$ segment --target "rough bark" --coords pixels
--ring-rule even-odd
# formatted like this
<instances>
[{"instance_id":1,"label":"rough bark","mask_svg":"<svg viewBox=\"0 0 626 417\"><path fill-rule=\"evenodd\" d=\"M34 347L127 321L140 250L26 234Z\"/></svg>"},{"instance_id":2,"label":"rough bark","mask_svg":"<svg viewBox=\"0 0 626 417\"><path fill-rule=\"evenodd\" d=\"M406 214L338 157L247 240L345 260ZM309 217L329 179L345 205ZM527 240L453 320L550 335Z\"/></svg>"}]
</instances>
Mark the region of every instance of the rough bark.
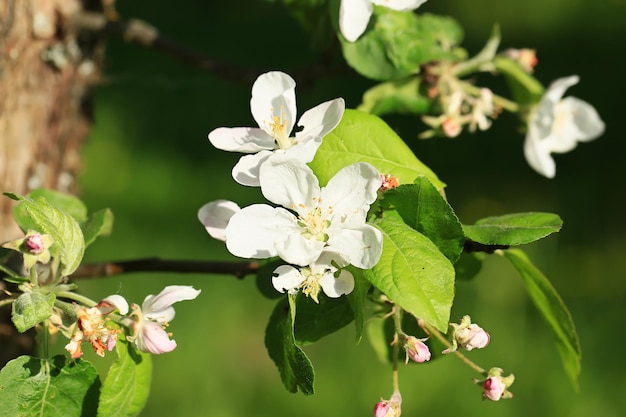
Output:
<instances>
[{"instance_id":1,"label":"rough bark","mask_svg":"<svg viewBox=\"0 0 626 417\"><path fill-rule=\"evenodd\" d=\"M33 189L43 187L73 193L77 192L77 176L81 170L80 146L88 135L91 123L91 89L99 75L99 40L94 35L76 30L71 23L74 16L84 10L98 10L102 6L98 0L0 0L0 190L26 194ZM10 307L0 309L0 366L19 354L32 353L34 346L32 334L17 334L10 321ZM12 221L11 211L14 201L0 196L0 242L16 239L22 235Z\"/></svg>"}]
</instances>

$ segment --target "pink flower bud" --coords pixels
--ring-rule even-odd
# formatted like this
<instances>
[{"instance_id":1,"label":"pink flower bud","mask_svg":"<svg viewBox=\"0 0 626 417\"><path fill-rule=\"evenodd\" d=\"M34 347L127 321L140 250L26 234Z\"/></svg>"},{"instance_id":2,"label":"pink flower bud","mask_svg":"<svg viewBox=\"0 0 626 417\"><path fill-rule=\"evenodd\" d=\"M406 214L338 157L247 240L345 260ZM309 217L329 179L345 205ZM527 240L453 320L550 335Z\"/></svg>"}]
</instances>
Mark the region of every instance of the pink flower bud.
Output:
<instances>
[{"instance_id":1,"label":"pink flower bud","mask_svg":"<svg viewBox=\"0 0 626 417\"><path fill-rule=\"evenodd\" d=\"M441 127L443 132L446 137L453 138L457 136L461 133L462 128L459 122L452 118L447 118L442 122Z\"/></svg>"},{"instance_id":2,"label":"pink flower bud","mask_svg":"<svg viewBox=\"0 0 626 417\"><path fill-rule=\"evenodd\" d=\"M497 376L493 376L486 379L483 384L483 396L488 399L493 401L497 401L501 399L506 389L506 386L501 378Z\"/></svg>"},{"instance_id":3,"label":"pink flower bud","mask_svg":"<svg viewBox=\"0 0 626 417\"><path fill-rule=\"evenodd\" d=\"M377 403L376 404L373 410L373 417L399 417L401 414L401 404L402 400L400 392L394 392L390 399L391 400L382 400Z\"/></svg>"},{"instance_id":4,"label":"pink flower bud","mask_svg":"<svg viewBox=\"0 0 626 417\"><path fill-rule=\"evenodd\" d=\"M431 354L427 345L422 341L426 339L418 339L413 336L408 336L405 341L404 348L406 352L406 363L408 363L409 358L417 363L421 363L430 360Z\"/></svg>"},{"instance_id":5,"label":"pink flower bud","mask_svg":"<svg viewBox=\"0 0 626 417\"><path fill-rule=\"evenodd\" d=\"M24 243L31 253L35 255L39 255L46 249L43 237L40 233L35 233L27 236Z\"/></svg>"},{"instance_id":6,"label":"pink flower bud","mask_svg":"<svg viewBox=\"0 0 626 417\"><path fill-rule=\"evenodd\" d=\"M373 411L373 417L386 417L390 409L390 406L388 401L382 400L377 403L376 404Z\"/></svg>"},{"instance_id":7,"label":"pink flower bud","mask_svg":"<svg viewBox=\"0 0 626 417\"><path fill-rule=\"evenodd\" d=\"M490 335L483 329L479 326L473 323L471 323L468 327L456 329L458 330L455 333L455 337L459 345L466 350L470 351L475 348L484 348L489 344L490 340Z\"/></svg>"}]
</instances>

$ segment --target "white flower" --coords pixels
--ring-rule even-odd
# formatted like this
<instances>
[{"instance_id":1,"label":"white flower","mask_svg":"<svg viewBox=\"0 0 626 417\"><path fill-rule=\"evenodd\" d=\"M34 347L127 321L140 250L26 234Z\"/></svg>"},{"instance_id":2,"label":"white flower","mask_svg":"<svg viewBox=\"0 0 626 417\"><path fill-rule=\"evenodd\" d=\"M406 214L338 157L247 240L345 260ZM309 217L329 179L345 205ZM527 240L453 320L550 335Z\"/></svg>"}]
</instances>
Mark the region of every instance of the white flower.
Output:
<instances>
[{"instance_id":1,"label":"white flower","mask_svg":"<svg viewBox=\"0 0 626 417\"><path fill-rule=\"evenodd\" d=\"M589 103L573 97L562 98L567 88L578 83L578 75L558 79L552 83L529 118L528 132L525 140L524 149L525 156L529 165L539 173L549 178L553 178L556 170L555 163L550 154L568 152L574 149L579 141L583 142L595 139L604 132L605 126L595 109Z\"/></svg>"},{"instance_id":2,"label":"white flower","mask_svg":"<svg viewBox=\"0 0 626 417\"><path fill-rule=\"evenodd\" d=\"M170 335L164 330L175 316L175 311L171 304L181 301L195 299L201 292L190 286L166 286L157 296L149 295L145 298L141 308L135 304L132 305L133 312L130 316L134 316L131 326L133 330L133 335L126 338L135 344L140 351L158 354L169 352L175 349L177 345L175 341L170 339Z\"/></svg>"},{"instance_id":3,"label":"white flower","mask_svg":"<svg viewBox=\"0 0 626 417\"><path fill-rule=\"evenodd\" d=\"M259 168L274 153L286 154L305 163L311 162L321 142L322 138L338 125L345 109L344 99L340 98L325 102L305 112L297 123L303 129L295 133L295 137L289 137L295 125L296 116L295 81L288 75L282 72L275 71L259 75L252 88L251 113L260 128L218 128L209 133L208 138L215 147L227 151L241 152L250 154L242 157L232 170L233 178L240 184L250 186L259 186Z\"/></svg>"},{"instance_id":4,"label":"white flower","mask_svg":"<svg viewBox=\"0 0 626 417\"><path fill-rule=\"evenodd\" d=\"M225 241L226 239L225 229L231 217L241 209L235 202L221 199L210 202L201 207L198 212L198 218L210 235L217 240Z\"/></svg>"},{"instance_id":5,"label":"white flower","mask_svg":"<svg viewBox=\"0 0 626 417\"><path fill-rule=\"evenodd\" d=\"M337 298L342 295L351 293L354 288L354 279L351 273L340 268L348 265L347 261L341 254L329 251L323 251L318 260L305 267L297 268L287 265L280 266L274 270L274 275L272 278L272 284L278 291L283 292L286 290L290 293L295 293L299 288L307 296L311 297L318 304L318 295L321 288L326 295L332 298Z\"/></svg>"},{"instance_id":6,"label":"white flower","mask_svg":"<svg viewBox=\"0 0 626 417\"><path fill-rule=\"evenodd\" d=\"M339 25L343 36L350 42L354 42L363 34L366 29L373 11L373 5L383 6L398 11L406 11L415 10L427 0L341 0L339 19Z\"/></svg>"},{"instance_id":7,"label":"white flower","mask_svg":"<svg viewBox=\"0 0 626 417\"><path fill-rule=\"evenodd\" d=\"M369 205L375 201L382 181L378 172L371 164L359 163L343 168L329 181L326 187L320 189L318 180L307 165L299 161L274 158L261 167L261 189L264 196L270 201L292 210L260 204L245 207L231 218L226 229L226 246L232 254L245 258L266 258L278 256L288 263L303 266L309 265L318 259L324 249L340 253L354 266L365 269L373 267L379 260L382 249L382 235L379 230L365 223Z\"/></svg>"}]
</instances>

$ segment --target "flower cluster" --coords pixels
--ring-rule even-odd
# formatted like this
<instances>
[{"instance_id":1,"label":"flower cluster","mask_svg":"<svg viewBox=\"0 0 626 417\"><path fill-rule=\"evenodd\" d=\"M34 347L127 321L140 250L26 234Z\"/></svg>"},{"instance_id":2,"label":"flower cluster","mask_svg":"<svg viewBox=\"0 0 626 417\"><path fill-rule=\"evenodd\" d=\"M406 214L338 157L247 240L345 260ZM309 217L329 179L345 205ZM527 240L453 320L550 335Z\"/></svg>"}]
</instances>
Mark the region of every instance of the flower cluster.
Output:
<instances>
[{"instance_id":1,"label":"flower cluster","mask_svg":"<svg viewBox=\"0 0 626 417\"><path fill-rule=\"evenodd\" d=\"M233 202L225 200L212 201L199 209L198 218L212 237L226 242L227 249L236 257L261 259L279 257L287 263L275 269L272 282L277 291L294 293L299 290L317 302L320 291L333 298L350 293L354 287L354 277L344 267L351 265L364 269L372 268L379 260L382 250L382 233L365 222L369 208L376 199L384 177L369 163L357 163L343 168L324 187L320 187L318 179L306 163L311 161L324 136L338 124L343 114L344 106L343 98L324 103L305 113L298 123L305 128L293 138L288 136L293 126L291 122L295 114L295 81L285 73L269 72L260 76L254 83L251 102L252 112L260 128L217 128L209 134L210 141L219 149L259 153L242 157L233 170L233 177L241 184L260 187L265 198L276 205L256 204L242 208Z\"/></svg>"},{"instance_id":2,"label":"flower cluster","mask_svg":"<svg viewBox=\"0 0 626 417\"><path fill-rule=\"evenodd\" d=\"M76 322L68 328L64 326L60 320L51 320L53 324L70 338L70 342L64 347L74 359L83 355L81 344L83 340L89 342L98 356L104 356L106 350L111 351L117 343L118 334L120 330L118 324L127 327L131 330L131 335L126 336L127 340L134 343L140 351L156 354L170 352L176 347L176 343L165 330L176 313L171 305L179 301L195 299L199 295L200 291L188 286L168 286L157 295L147 295L141 307L133 303L131 314L126 317L119 317L128 315L129 309L127 301L119 294L107 297L89 309L75 304ZM114 322L110 318L117 309L118 314Z\"/></svg>"}]
</instances>

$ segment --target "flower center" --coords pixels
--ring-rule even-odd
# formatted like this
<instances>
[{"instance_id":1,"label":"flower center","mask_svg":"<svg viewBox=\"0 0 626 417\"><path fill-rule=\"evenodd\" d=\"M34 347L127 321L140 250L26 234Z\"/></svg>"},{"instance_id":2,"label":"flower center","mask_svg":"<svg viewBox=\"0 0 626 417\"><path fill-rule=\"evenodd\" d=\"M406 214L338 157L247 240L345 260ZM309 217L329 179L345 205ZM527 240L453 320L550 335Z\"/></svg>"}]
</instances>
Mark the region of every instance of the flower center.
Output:
<instances>
[{"instance_id":1,"label":"flower center","mask_svg":"<svg viewBox=\"0 0 626 417\"><path fill-rule=\"evenodd\" d=\"M272 113L272 121L269 123L272 134L277 144L280 149L289 149L293 144L292 140L289 137L289 133L287 129L288 120L285 118L282 105L278 116L273 114L275 109L271 109Z\"/></svg>"},{"instance_id":2,"label":"flower center","mask_svg":"<svg viewBox=\"0 0 626 417\"><path fill-rule=\"evenodd\" d=\"M321 274L316 274L312 272L310 268L302 268L300 271L305 278L305 279L300 286L303 294L304 294L312 299L317 303L319 303L318 298L319 293L321 288L319 282L320 277L321 279Z\"/></svg>"},{"instance_id":3,"label":"flower center","mask_svg":"<svg viewBox=\"0 0 626 417\"><path fill-rule=\"evenodd\" d=\"M307 215L298 219L298 225L304 229L302 235L307 239L315 239L322 242L328 241L328 236L326 233L326 229L330 226L331 222L324 217L320 207L317 207L310 211L309 211Z\"/></svg>"}]
</instances>

